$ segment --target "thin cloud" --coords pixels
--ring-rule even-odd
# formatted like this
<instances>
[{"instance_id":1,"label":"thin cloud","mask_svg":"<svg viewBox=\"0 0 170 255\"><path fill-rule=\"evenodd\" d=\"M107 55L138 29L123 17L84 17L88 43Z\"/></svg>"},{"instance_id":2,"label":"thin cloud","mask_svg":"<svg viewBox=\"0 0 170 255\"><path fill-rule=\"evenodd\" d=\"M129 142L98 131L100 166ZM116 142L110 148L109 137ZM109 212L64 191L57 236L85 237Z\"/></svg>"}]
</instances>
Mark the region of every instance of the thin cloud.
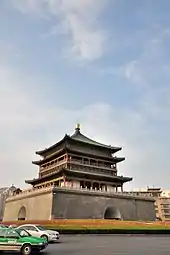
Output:
<instances>
[{"instance_id":1,"label":"thin cloud","mask_svg":"<svg viewBox=\"0 0 170 255\"><path fill-rule=\"evenodd\" d=\"M126 156L126 161L120 165L118 173L135 177L134 182L128 186L140 186L141 182L145 186L148 184L155 184L161 174L158 170L167 164L166 155L162 152L160 155L160 147L157 147L157 143L162 144L160 137L152 135L152 126L149 130L149 124L144 113L133 110L118 109L116 106L103 103L97 103L93 105L88 105L78 110L71 110L61 107L51 109L43 104L40 97L35 100L30 94L25 92L20 89L21 84L27 86L26 82L28 77L13 69L13 71L8 67L1 69L0 82L1 86L0 101L0 111L1 119L0 132L2 136L0 148L0 154L1 168L6 170L2 173L3 177L1 181L1 185L6 184L10 184L10 181L22 187L25 179L35 177L37 173L38 169L32 166L31 162L36 157L34 154L37 149L44 148L56 142L57 140L62 138L65 132L70 133L74 131L75 124L79 118L82 128L82 132L103 143L122 146L123 150L119 155ZM148 175L148 168L154 169L157 174L157 178L153 179L153 177ZM29 80L29 86L34 87L34 81ZM38 94L38 91L33 92Z\"/></svg>"},{"instance_id":2,"label":"thin cloud","mask_svg":"<svg viewBox=\"0 0 170 255\"><path fill-rule=\"evenodd\" d=\"M15 0L11 1L12 5L24 14L30 13L33 14L38 15L39 18L46 17L54 17L54 23L51 28L51 35L59 34L58 33L59 30L61 34L66 34L68 40L65 41L69 48L69 51L64 51L64 55L68 57L72 56L79 60L84 60L91 61L96 60L102 57L106 50L106 46L108 35L106 31L102 29L98 19L102 14L106 7L109 1L101 0L80 0L82 1L74 0L69 1L67 0Z\"/></svg>"},{"instance_id":3,"label":"thin cloud","mask_svg":"<svg viewBox=\"0 0 170 255\"><path fill-rule=\"evenodd\" d=\"M0 59L0 130L1 136L0 151L1 173L1 185L14 183L19 186L23 185L25 179L35 177L38 170L30 162L35 159L35 150L47 147L63 137L65 132L70 133L74 131L75 123L79 120L83 133L103 143L122 146L124 150L118 154L127 158L119 167L119 173L128 176L133 176L134 180L128 187L138 187L150 185L169 187L169 157L168 153L170 149L169 126L170 128L169 111L170 94L169 83L170 79L168 51L169 30L165 29L162 38L159 33L150 36L150 32L143 31L141 36L137 40L132 36L126 45L126 37L116 37L115 33L112 38L118 41L118 52L122 54L122 47L126 47L126 51L119 57L112 54L109 59L101 64L106 68L102 74L111 77L98 77L92 72L94 78L88 77L87 69L79 75L89 85L94 80L98 86L92 86L95 91L105 86L107 92L103 91L95 97L95 101L84 101L78 109L72 109L73 104L59 101L62 97L60 80L67 74L68 68L67 61L65 61L66 68L54 64L53 69L59 72L54 74L43 69L41 61L48 63L44 67L49 67L51 63L45 58L51 52L48 48L43 56L43 46L41 60L39 59L34 42L41 48L41 41L30 36L33 42L31 50L27 52L27 47L22 48L19 53L30 54L29 61L15 62L5 61L7 53L4 49L6 43L0 43L0 55L4 57ZM104 1L53 1L41 0L37 1L11 0L11 4L30 19L33 17L39 20L43 18L53 23L51 28L53 35L61 36L63 33L66 37L65 43L69 46L69 54L79 59L90 60L96 60L104 56L105 52L104 46L107 41L107 33L99 23L97 18L102 14L106 5ZM84 97L78 93L72 83L78 80L76 74L81 70L76 66L71 77L76 76L72 81L64 77L62 85L67 93L65 93L65 102L71 97L72 101ZM58 86L50 86L50 81L44 77L46 74L56 82ZM37 82L34 74L40 69L41 82ZM29 68L31 62L38 65L36 70ZM18 35L25 44L25 36L18 31ZM130 92L126 98L124 91L128 86ZM114 68L107 68L106 63L113 63ZM54 100L55 107L50 107L49 100ZM115 25L120 32L119 22ZM117 74L121 80L114 79ZM25 16L18 15L24 21ZM127 23L127 36L129 36L128 25ZM57 53L60 54L61 50L59 46ZM65 50L65 45L62 40L63 49ZM84 84L78 79L80 86ZM15 51L15 47L11 49L11 52ZM135 48L135 55L131 48ZM48 43L55 38L51 37ZM46 95L45 101L42 94ZM117 101L118 94L121 98ZM136 49L135 45L141 46ZM55 99L51 96L53 92ZM39 33L38 26L36 32ZM22 68L18 65L23 64ZM52 53L54 54L54 47Z\"/></svg>"}]
</instances>

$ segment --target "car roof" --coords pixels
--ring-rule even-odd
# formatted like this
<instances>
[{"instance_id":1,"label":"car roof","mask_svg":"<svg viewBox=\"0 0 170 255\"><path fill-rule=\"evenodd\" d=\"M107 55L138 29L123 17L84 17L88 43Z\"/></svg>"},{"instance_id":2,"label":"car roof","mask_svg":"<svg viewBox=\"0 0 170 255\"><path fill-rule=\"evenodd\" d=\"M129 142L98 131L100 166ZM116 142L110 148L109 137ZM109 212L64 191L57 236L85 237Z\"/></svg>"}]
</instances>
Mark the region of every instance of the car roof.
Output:
<instances>
[{"instance_id":1,"label":"car roof","mask_svg":"<svg viewBox=\"0 0 170 255\"><path fill-rule=\"evenodd\" d=\"M42 226L39 224L21 224L23 225L19 225L22 226Z\"/></svg>"},{"instance_id":2,"label":"car roof","mask_svg":"<svg viewBox=\"0 0 170 255\"><path fill-rule=\"evenodd\" d=\"M19 225L22 226L35 226L35 224L21 224L23 225Z\"/></svg>"}]
</instances>

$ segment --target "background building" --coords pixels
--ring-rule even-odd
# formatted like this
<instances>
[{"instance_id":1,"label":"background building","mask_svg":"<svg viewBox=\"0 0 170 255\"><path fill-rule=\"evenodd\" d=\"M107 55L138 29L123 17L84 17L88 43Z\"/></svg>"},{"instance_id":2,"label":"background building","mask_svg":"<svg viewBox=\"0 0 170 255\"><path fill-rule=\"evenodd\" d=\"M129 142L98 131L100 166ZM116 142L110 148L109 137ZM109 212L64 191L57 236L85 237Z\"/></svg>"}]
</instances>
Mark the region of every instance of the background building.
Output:
<instances>
[{"instance_id":1,"label":"background building","mask_svg":"<svg viewBox=\"0 0 170 255\"><path fill-rule=\"evenodd\" d=\"M16 187L12 185L13 186L8 187L4 187L0 188L0 221L2 221L4 213L6 199L11 195L13 194L13 193L16 189Z\"/></svg>"},{"instance_id":2,"label":"background building","mask_svg":"<svg viewBox=\"0 0 170 255\"><path fill-rule=\"evenodd\" d=\"M130 192L130 194L136 195L149 197L153 197L155 200L155 206L156 218L159 220L166 221L170 221L170 190L161 190L161 188L148 188L146 189L141 189L133 191Z\"/></svg>"},{"instance_id":3,"label":"background building","mask_svg":"<svg viewBox=\"0 0 170 255\"><path fill-rule=\"evenodd\" d=\"M161 195L159 197L156 201L156 206L157 204L156 211L157 215L161 220L166 221L170 221L170 190L162 190Z\"/></svg>"}]
</instances>

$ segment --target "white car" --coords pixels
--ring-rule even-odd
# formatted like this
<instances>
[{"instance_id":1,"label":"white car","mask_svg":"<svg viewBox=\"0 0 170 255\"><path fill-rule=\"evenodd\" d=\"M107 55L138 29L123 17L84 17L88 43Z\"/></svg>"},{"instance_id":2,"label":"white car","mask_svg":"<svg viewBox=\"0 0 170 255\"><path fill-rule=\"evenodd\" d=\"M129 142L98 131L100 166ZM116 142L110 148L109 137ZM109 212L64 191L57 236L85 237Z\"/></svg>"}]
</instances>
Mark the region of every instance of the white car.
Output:
<instances>
[{"instance_id":1,"label":"white car","mask_svg":"<svg viewBox=\"0 0 170 255\"><path fill-rule=\"evenodd\" d=\"M23 229L30 233L33 236L37 237L41 237L45 239L46 239L47 242L54 242L58 240L60 235L58 231L55 231L46 229L43 227L39 225L27 224L24 225L20 225L20 226L16 228L19 229Z\"/></svg>"}]
</instances>

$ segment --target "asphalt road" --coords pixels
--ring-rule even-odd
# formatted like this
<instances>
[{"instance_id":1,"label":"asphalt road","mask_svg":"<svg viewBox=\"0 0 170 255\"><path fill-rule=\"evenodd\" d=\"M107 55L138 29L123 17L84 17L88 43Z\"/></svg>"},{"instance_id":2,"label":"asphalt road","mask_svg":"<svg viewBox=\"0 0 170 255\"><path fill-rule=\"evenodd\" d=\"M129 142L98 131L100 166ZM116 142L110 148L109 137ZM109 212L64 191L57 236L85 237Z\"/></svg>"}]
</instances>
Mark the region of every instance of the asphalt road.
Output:
<instances>
[{"instance_id":1,"label":"asphalt road","mask_svg":"<svg viewBox=\"0 0 170 255\"><path fill-rule=\"evenodd\" d=\"M51 244L50 243L46 251L41 254L43 255L91 255L144 255L165 255L170 254L170 236L132 236L98 235L73 235L67 236L63 235L65 236L61 236L61 239L59 243Z\"/></svg>"}]
</instances>

